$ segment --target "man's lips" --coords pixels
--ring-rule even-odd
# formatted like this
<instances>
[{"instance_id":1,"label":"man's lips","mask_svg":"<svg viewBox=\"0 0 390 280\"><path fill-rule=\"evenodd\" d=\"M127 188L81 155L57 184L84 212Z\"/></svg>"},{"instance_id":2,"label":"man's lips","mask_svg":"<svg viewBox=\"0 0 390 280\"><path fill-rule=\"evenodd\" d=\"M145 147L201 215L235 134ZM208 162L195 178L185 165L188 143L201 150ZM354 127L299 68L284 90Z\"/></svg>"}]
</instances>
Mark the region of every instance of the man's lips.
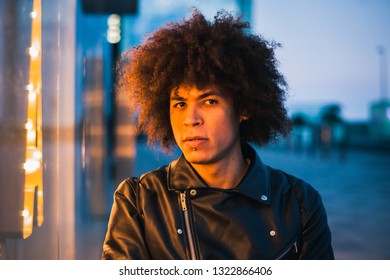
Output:
<instances>
[{"instance_id":1,"label":"man's lips","mask_svg":"<svg viewBox=\"0 0 390 280\"><path fill-rule=\"evenodd\" d=\"M191 137L186 137L183 142L184 142L185 146L194 151L200 149L205 145L208 139L204 137L197 136L193 136Z\"/></svg>"},{"instance_id":2,"label":"man's lips","mask_svg":"<svg viewBox=\"0 0 390 280\"><path fill-rule=\"evenodd\" d=\"M184 140L184 142L191 142L202 141L207 140L207 138L198 136L194 136L192 137L186 137Z\"/></svg>"}]
</instances>

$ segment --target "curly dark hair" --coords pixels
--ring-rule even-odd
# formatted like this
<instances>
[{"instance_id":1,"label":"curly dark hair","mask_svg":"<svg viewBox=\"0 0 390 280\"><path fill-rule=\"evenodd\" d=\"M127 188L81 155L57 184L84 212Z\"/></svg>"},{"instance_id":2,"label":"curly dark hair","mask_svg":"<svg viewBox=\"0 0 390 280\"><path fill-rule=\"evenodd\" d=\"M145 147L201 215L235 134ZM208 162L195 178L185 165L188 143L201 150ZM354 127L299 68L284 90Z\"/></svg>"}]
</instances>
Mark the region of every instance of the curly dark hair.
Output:
<instances>
[{"instance_id":1,"label":"curly dark hair","mask_svg":"<svg viewBox=\"0 0 390 280\"><path fill-rule=\"evenodd\" d=\"M182 85L194 85L200 89L213 84L233 99L238 114L244 114L249 118L241 123L240 134L242 140L260 145L264 145L275 139L280 135L287 136L291 126L284 104L287 90L287 84L283 76L277 69L278 63L274 55L274 49L280 45L266 40L261 36L249 33L250 23L242 21L242 17L235 17L225 11L219 11L212 22L208 21L198 10L194 10L190 19L185 20L181 23L170 23L153 33L139 46L126 51L122 56L117 66L118 78L118 86L120 91L130 95L130 109L139 113L137 129L139 133L145 133L148 137L148 144L160 143L162 147L169 149L175 142L170 122L170 93Z\"/></svg>"}]
</instances>

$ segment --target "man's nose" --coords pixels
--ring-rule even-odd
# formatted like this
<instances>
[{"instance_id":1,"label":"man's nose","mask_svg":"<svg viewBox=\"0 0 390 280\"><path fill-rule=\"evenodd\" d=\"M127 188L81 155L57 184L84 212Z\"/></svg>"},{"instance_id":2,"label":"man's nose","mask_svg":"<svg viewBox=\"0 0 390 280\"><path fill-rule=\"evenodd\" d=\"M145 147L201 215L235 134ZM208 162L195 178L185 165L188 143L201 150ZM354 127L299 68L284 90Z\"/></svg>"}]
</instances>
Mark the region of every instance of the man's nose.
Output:
<instances>
[{"instance_id":1,"label":"man's nose","mask_svg":"<svg viewBox=\"0 0 390 280\"><path fill-rule=\"evenodd\" d=\"M184 120L184 125L187 126L198 126L202 124L203 124L203 119L199 110L196 105L190 105L192 106L188 106L186 112Z\"/></svg>"}]
</instances>

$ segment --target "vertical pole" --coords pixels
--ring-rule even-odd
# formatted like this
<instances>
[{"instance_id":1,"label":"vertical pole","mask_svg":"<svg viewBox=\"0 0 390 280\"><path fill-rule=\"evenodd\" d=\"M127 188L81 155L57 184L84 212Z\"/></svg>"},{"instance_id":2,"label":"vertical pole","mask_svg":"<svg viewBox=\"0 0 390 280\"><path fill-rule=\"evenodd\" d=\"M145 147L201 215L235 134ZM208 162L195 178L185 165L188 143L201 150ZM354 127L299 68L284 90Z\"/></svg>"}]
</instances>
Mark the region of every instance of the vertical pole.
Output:
<instances>
[{"instance_id":1,"label":"vertical pole","mask_svg":"<svg viewBox=\"0 0 390 280\"><path fill-rule=\"evenodd\" d=\"M379 72L380 96L382 100L387 100L387 55L386 50L384 46L380 45L381 46L377 46L377 48L379 56L380 61L379 62Z\"/></svg>"}]
</instances>

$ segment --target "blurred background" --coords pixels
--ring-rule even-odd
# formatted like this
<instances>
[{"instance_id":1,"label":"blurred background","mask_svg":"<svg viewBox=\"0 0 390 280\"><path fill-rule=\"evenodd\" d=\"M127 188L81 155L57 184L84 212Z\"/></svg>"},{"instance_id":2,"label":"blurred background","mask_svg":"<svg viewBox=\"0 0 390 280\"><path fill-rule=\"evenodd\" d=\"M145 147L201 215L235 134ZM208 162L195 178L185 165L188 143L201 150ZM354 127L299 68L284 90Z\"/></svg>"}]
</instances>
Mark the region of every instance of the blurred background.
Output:
<instances>
[{"instance_id":1,"label":"blurred background","mask_svg":"<svg viewBox=\"0 0 390 280\"><path fill-rule=\"evenodd\" d=\"M0 0L0 259L99 259L115 188L125 177L136 176L169 162L180 154L177 150L168 155L146 145L144 137L131 134L134 123L125 98L114 89L115 72L113 68L118 57L123 51L141 43L143 38L167 22L180 20L190 15L192 7L198 7L210 20L220 8L241 15L252 24L253 31L282 44L276 54L289 85L288 112L294 123L293 132L288 138L257 149L264 162L298 176L312 184L322 194L332 232L336 259L390 259L390 106L388 88L389 81L387 52L390 48L390 1L384 0L315 0L208 0L125 0Z\"/></svg>"}]
</instances>

